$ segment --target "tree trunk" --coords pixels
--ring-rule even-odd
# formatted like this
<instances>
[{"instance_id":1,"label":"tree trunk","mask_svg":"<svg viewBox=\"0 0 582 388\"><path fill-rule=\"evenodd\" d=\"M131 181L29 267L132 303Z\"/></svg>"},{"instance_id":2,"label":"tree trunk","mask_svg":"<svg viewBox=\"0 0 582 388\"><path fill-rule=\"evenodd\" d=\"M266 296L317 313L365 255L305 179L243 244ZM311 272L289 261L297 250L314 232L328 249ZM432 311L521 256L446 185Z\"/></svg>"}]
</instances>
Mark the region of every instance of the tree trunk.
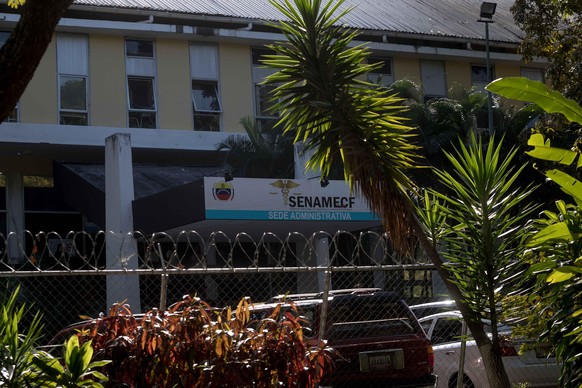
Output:
<instances>
[{"instance_id":1,"label":"tree trunk","mask_svg":"<svg viewBox=\"0 0 582 388\"><path fill-rule=\"evenodd\" d=\"M476 317L466 303L460 290L456 284L452 282L436 247L428 238L419 219L411 213L410 225L416 235L423 250L436 268L439 275L450 293L452 298L456 301L457 307L461 313L466 324L476 342L481 355L488 379L491 388L511 388L508 376L503 365L500 351L499 344L494 344L485 331L484 326L479 317Z\"/></svg>"},{"instance_id":2,"label":"tree trunk","mask_svg":"<svg viewBox=\"0 0 582 388\"><path fill-rule=\"evenodd\" d=\"M4 121L9 115L17 103L33 76L52 38L58 22L68 7L72 4L73 0L28 0L21 8L21 17L15 29L6 43L0 50L0 122Z\"/></svg>"}]
</instances>

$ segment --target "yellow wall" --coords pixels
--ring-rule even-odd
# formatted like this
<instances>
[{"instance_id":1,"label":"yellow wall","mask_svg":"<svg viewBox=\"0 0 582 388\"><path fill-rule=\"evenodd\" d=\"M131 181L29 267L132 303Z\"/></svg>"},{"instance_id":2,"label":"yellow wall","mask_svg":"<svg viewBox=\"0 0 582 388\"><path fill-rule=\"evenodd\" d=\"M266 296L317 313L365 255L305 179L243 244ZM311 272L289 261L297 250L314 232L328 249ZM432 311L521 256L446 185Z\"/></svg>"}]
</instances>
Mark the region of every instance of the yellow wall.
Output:
<instances>
[{"instance_id":1,"label":"yellow wall","mask_svg":"<svg viewBox=\"0 0 582 388\"><path fill-rule=\"evenodd\" d=\"M406 78L410 80L419 85L420 85L420 67L418 58L402 57L395 56L393 61L394 71L394 80L398 80Z\"/></svg>"},{"instance_id":2,"label":"yellow wall","mask_svg":"<svg viewBox=\"0 0 582 388\"><path fill-rule=\"evenodd\" d=\"M497 63L492 63L495 67L495 76L496 78L507 77L519 77L520 75L520 66L515 64Z\"/></svg>"},{"instance_id":3,"label":"yellow wall","mask_svg":"<svg viewBox=\"0 0 582 388\"><path fill-rule=\"evenodd\" d=\"M89 39L89 84L90 124L96 126L127 127L127 104L126 91L124 41L123 36L96 35L92 34Z\"/></svg>"},{"instance_id":4,"label":"yellow wall","mask_svg":"<svg viewBox=\"0 0 582 388\"><path fill-rule=\"evenodd\" d=\"M31 81L27 87L19 102L20 116L20 121L24 123L35 123L56 124L58 119L57 84L57 69L56 48L55 39L53 39L47 49Z\"/></svg>"},{"instance_id":5,"label":"yellow wall","mask_svg":"<svg viewBox=\"0 0 582 388\"><path fill-rule=\"evenodd\" d=\"M467 89L469 89L471 85L471 65L469 62L457 61L446 61L445 64L447 84L447 91L452 90L450 89L459 85L463 85Z\"/></svg>"},{"instance_id":6,"label":"yellow wall","mask_svg":"<svg viewBox=\"0 0 582 388\"><path fill-rule=\"evenodd\" d=\"M243 131L238 122L243 116L254 116L253 103L253 96L251 71L251 60L250 47L247 45L242 45L227 43L221 43L219 46L220 78L222 105L223 110L222 119L222 131L229 132L241 132Z\"/></svg>"},{"instance_id":7,"label":"yellow wall","mask_svg":"<svg viewBox=\"0 0 582 388\"><path fill-rule=\"evenodd\" d=\"M189 45L187 41L182 41L158 39L156 43L157 79L159 127L163 129L178 129L193 130L193 119L190 78L189 61Z\"/></svg>"}]
</instances>

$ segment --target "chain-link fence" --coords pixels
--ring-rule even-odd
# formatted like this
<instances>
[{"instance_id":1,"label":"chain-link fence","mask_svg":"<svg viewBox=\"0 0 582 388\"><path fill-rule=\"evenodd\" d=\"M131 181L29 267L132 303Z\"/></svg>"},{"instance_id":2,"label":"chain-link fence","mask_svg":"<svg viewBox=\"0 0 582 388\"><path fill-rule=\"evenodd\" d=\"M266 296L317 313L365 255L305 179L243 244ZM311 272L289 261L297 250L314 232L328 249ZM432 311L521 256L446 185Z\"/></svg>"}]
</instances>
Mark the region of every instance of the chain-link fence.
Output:
<instances>
[{"instance_id":1,"label":"chain-link fence","mask_svg":"<svg viewBox=\"0 0 582 388\"><path fill-rule=\"evenodd\" d=\"M373 289L394 292L412 306L427 303L434 304L414 310L424 331L432 340L435 353L435 372L439 374L439 387L447 387L455 385L461 352L465 353L464 364L467 381L476 386L487 381L475 343L467 341L466 351L461 351L462 323L453 312L455 305L434 303L447 299L445 288L431 265L420 257L404 257L394 253L386 236L373 232L355 233L341 232L331 235L323 232L307 236L295 232L282 237L267 232L258 239L244 233L232 237L220 232L204 237L192 231L172 235L165 233L146 235L139 233L128 234L72 232L64 236L48 233L0 236L0 282L2 293L7 293L20 285L20 299L42 312L46 342L66 326L84 319L106 313L113 302L127 301L134 313L165 307L182 299L183 294L196 295L216 307L234 306L242 297L249 297L255 304L271 300L278 295L292 295L297 300L323 300L322 295L338 295L338 290L351 289L350 293L374 293ZM547 358L547 348L521 355L507 341L505 362L512 382L556 384L558 369L554 361ZM380 321L394 319L372 314L364 320L382 328ZM423 317L440 311L441 316ZM356 310L366 315L363 305ZM329 314L334 314L331 303ZM314 320L325 321L313 315Z\"/></svg>"}]
</instances>

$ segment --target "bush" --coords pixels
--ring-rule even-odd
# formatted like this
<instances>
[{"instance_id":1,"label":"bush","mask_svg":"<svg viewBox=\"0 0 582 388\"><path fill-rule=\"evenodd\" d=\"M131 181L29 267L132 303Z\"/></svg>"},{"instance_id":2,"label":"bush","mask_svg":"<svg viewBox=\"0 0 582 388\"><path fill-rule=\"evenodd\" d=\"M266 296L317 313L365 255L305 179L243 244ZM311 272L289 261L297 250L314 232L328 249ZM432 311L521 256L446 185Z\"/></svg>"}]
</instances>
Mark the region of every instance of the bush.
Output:
<instances>
[{"instance_id":1,"label":"bush","mask_svg":"<svg viewBox=\"0 0 582 388\"><path fill-rule=\"evenodd\" d=\"M170 307L167 311L151 310L142 317L133 316L127 306L119 305L113 307L107 317L97 319L90 329L80 333L82 341L92 340L96 359L108 359L112 361L104 372L109 378L109 387L124 384L132 386L181 387L217 387L221 386L252 387L292 386L308 387L317 384L324 370L328 371L332 367L333 351L322 344L313 350L303 336L302 319L296 308L285 311L277 308L267 317L250 326L250 302L246 299L241 300L234 312L229 309L215 309L197 297L186 296L183 300Z\"/></svg>"}]
</instances>

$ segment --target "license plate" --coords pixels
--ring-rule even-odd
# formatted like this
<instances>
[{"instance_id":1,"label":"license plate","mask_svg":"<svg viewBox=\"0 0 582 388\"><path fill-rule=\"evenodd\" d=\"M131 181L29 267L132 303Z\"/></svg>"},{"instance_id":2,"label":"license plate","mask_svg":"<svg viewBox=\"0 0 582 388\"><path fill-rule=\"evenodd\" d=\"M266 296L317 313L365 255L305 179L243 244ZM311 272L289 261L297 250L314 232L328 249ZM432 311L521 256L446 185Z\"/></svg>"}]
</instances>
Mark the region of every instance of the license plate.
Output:
<instances>
[{"instance_id":1,"label":"license plate","mask_svg":"<svg viewBox=\"0 0 582 388\"><path fill-rule=\"evenodd\" d=\"M369 365L370 369L386 369L392 366L392 356L387 354L387 355L372 356L368 358Z\"/></svg>"},{"instance_id":2,"label":"license plate","mask_svg":"<svg viewBox=\"0 0 582 388\"><path fill-rule=\"evenodd\" d=\"M394 369L402 369L404 366L402 350L396 348L395 350L363 352L359 353L360 369L361 372L367 372Z\"/></svg>"}]
</instances>

